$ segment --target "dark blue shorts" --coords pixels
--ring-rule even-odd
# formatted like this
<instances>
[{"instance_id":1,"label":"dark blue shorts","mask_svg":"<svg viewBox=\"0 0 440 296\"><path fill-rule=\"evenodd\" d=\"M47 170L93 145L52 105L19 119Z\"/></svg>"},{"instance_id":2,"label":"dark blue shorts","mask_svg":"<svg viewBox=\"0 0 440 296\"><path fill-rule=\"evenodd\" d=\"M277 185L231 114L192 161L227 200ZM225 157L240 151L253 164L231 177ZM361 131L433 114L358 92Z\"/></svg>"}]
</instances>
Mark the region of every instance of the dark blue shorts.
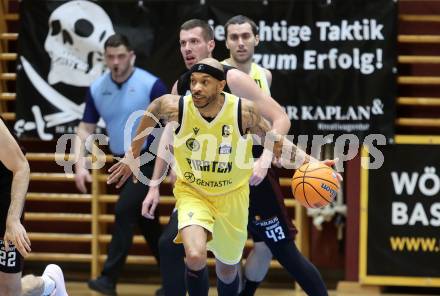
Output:
<instances>
[{"instance_id":1,"label":"dark blue shorts","mask_svg":"<svg viewBox=\"0 0 440 296\"><path fill-rule=\"evenodd\" d=\"M297 232L297 230L293 224L288 214L284 203L284 199L279 181L279 177L277 173L273 168L269 168L266 178L257 186L250 186L250 202L249 213L248 230L252 236L254 242L265 241L268 245L287 240L293 240Z\"/></svg>"}]
</instances>

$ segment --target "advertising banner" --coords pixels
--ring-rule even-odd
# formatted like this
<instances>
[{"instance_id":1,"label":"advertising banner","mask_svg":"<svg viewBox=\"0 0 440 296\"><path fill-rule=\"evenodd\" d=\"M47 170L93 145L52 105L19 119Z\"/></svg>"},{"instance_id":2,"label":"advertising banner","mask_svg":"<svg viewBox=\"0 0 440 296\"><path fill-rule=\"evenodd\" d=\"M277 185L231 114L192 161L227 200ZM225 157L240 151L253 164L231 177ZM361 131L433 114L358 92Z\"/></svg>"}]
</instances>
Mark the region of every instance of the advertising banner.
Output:
<instances>
[{"instance_id":1,"label":"advertising banner","mask_svg":"<svg viewBox=\"0 0 440 296\"><path fill-rule=\"evenodd\" d=\"M112 32L125 33L133 44L137 56L136 65L154 73L167 83L170 89L174 82L185 69L179 48L179 27L185 21L192 18L199 18L207 21L213 26L216 44L213 56L221 61L229 56L225 43L224 23L232 16L242 14L254 20L258 27L260 41L255 51L254 62L272 71L272 96L283 106L292 122L291 134L323 135L355 134L361 138L370 133L384 134L387 139L394 137L395 100L396 92L396 27L397 5L394 0L342 0L214 1L168 1L37 1L23 0L20 5L19 55L17 73L17 122L14 128L18 134L49 140L55 135L71 132L81 118L84 105L84 93L89 84L105 71L103 56L103 43Z\"/></svg>"},{"instance_id":2,"label":"advertising banner","mask_svg":"<svg viewBox=\"0 0 440 296\"><path fill-rule=\"evenodd\" d=\"M440 253L440 182L439 169L440 160L438 143L440 139L437 138L437 145L422 141L418 144L406 144L388 145L381 149L384 156L384 163L382 167L375 170L362 170L361 242L361 256L360 273L361 282L378 284L403 285L415 285L440 286L440 271L438 267L438 257Z\"/></svg>"}]
</instances>

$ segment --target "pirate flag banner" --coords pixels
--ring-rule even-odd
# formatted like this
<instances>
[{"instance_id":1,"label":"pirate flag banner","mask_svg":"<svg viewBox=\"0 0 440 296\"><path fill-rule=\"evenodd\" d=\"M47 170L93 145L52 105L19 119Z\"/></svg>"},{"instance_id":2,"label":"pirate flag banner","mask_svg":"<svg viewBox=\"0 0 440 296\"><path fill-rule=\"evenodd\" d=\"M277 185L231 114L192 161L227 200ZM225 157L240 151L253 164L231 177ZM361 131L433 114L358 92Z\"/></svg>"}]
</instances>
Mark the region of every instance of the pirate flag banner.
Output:
<instances>
[{"instance_id":1,"label":"pirate flag banner","mask_svg":"<svg viewBox=\"0 0 440 296\"><path fill-rule=\"evenodd\" d=\"M36 136L43 140L52 140L55 134L62 134L68 132L74 132L73 128L82 117L84 106L84 100L86 88L105 71L103 60L103 45L106 38L114 33L113 23L107 13L99 6L93 2L83 1L60 2L56 1L26 1L20 3L20 9L19 56L17 70L17 120L14 128L18 136Z\"/></svg>"},{"instance_id":2,"label":"pirate flag banner","mask_svg":"<svg viewBox=\"0 0 440 296\"><path fill-rule=\"evenodd\" d=\"M160 21L163 17L181 22L191 17L180 10L173 8L173 1L148 6L141 1L103 1L95 2L82 0L68 1L43 1L23 0L20 4L20 26L18 47L16 122L14 128L18 136L46 140L54 139L65 133L74 133L79 121L82 117L85 105L84 101L86 92L91 83L106 71L103 48L107 38L114 33L122 33L128 37L136 54L136 66L146 69L159 76L165 81L177 78L182 69L173 70L163 78L158 68L170 69L179 62L177 35L179 28L174 24L160 29ZM97 126L104 127L102 120ZM190 11L191 5L185 6ZM179 13L181 18L175 16ZM171 32L166 31L172 27Z\"/></svg>"}]
</instances>

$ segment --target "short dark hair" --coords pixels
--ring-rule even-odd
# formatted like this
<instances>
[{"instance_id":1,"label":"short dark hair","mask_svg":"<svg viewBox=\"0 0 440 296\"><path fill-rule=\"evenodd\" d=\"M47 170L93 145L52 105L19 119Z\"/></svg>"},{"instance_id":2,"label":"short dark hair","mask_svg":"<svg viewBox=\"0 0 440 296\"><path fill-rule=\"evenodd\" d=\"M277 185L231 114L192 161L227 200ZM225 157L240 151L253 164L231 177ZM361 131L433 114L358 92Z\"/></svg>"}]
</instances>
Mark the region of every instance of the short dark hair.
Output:
<instances>
[{"instance_id":1,"label":"short dark hair","mask_svg":"<svg viewBox=\"0 0 440 296\"><path fill-rule=\"evenodd\" d=\"M227 37L228 31L228 26L234 24L242 24L246 23L250 24L252 31L255 36L258 35L258 29L256 23L251 19L250 18L243 15L238 15L231 17L226 23L224 26L225 32Z\"/></svg>"},{"instance_id":2,"label":"short dark hair","mask_svg":"<svg viewBox=\"0 0 440 296\"><path fill-rule=\"evenodd\" d=\"M206 41L214 40L214 33L212 28L206 21L199 19L190 19L182 24L180 28L180 30L188 30L199 27L202 29L203 37Z\"/></svg>"},{"instance_id":3,"label":"short dark hair","mask_svg":"<svg viewBox=\"0 0 440 296\"><path fill-rule=\"evenodd\" d=\"M131 51L132 49L130 43L126 35L116 33L116 34L111 35L105 42L104 45L104 49L107 49L107 47L117 47L122 45L126 47L128 51Z\"/></svg>"}]
</instances>

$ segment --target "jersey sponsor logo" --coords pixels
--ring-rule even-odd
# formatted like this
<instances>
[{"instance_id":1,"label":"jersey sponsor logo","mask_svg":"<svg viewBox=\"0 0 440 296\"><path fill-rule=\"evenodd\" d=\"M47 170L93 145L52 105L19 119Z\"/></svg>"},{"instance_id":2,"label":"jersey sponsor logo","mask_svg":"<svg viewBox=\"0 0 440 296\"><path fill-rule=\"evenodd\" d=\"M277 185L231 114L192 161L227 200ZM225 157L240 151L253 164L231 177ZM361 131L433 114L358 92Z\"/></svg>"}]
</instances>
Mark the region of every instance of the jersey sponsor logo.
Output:
<instances>
[{"instance_id":1,"label":"jersey sponsor logo","mask_svg":"<svg viewBox=\"0 0 440 296\"><path fill-rule=\"evenodd\" d=\"M185 179L190 183L193 183L195 181L195 177L193 173L189 172L185 172L184 175Z\"/></svg>"},{"instance_id":2,"label":"jersey sponsor logo","mask_svg":"<svg viewBox=\"0 0 440 296\"><path fill-rule=\"evenodd\" d=\"M215 188L220 187L224 187L233 183L231 179L221 180L214 181L214 180L209 181L198 178L195 178L194 174L190 172L185 172L184 175L185 179L190 183L192 183L196 184L200 186Z\"/></svg>"},{"instance_id":3,"label":"jersey sponsor logo","mask_svg":"<svg viewBox=\"0 0 440 296\"><path fill-rule=\"evenodd\" d=\"M222 136L224 137L228 137L231 133L231 126L229 125L223 125L222 128Z\"/></svg>"},{"instance_id":4,"label":"jersey sponsor logo","mask_svg":"<svg viewBox=\"0 0 440 296\"><path fill-rule=\"evenodd\" d=\"M198 141L197 140L193 138L189 138L186 142L186 145L189 150L194 151L198 151L200 149L200 145Z\"/></svg>"},{"instance_id":5,"label":"jersey sponsor logo","mask_svg":"<svg viewBox=\"0 0 440 296\"><path fill-rule=\"evenodd\" d=\"M211 161L207 161L195 159L186 158L187 161L192 170L197 171L201 171L219 173L228 173L232 171L232 162Z\"/></svg>"},{"instance_id":6,"label":"jersey sponsor logo","mask_svg":"<svg viewBox=\"0 0 440 296\"><path fill-rule=\"evenodd\" d=\"M231 154L232 150L232 147L230 145L226 144L221 144L219 148L219 154Z\"/></svg>"},{"instance_id":7,"label":"jersey sponsor logo","mask_svg":"<svg viewBox=\"0 0 440 296\"><path fill-rule=\"evenodd\" d=\"M199 131L199 128L198 127L194 127L193 130L195 135L197 135Z\"/></svg>"},{"instance_id":8,"label":"jersey sponsor logo","mask_svg":"<svg viewBox=\"0 0 440 296\"><path fill-rule=\"evenodd\" d=\"M256 225L262 227L270 227L274 225L278 225L279 224L279 220L278 217L275 216L275 217L269 219L263 220L257 220Z\"/></svg>"}]
</instances>

